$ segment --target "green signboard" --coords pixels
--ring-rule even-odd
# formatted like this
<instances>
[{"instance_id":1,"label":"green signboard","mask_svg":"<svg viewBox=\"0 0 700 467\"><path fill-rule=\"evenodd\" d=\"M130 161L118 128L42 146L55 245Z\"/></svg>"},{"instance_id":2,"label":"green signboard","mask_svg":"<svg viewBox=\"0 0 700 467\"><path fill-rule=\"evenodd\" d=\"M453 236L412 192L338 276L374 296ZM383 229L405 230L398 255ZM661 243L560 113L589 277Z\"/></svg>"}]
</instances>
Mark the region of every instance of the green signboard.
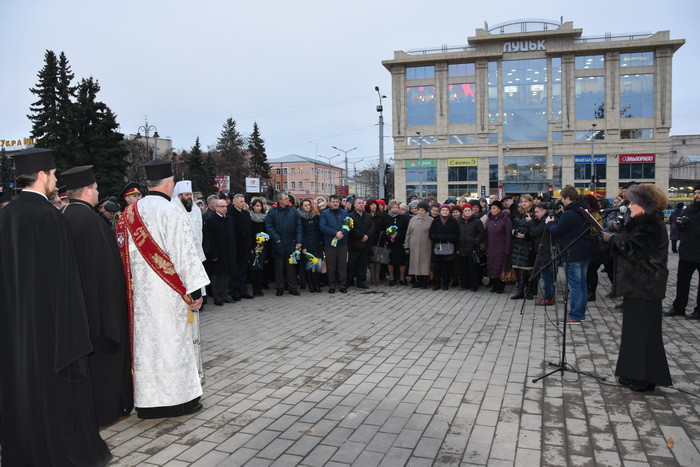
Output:
<instances>
[{"instance_id":1,"label":"green signboard","mask_svg":"<svg viewBox=\"0 0 700 467\"><path fill-rule=\"evenodd\" d=\"M410 159L405 161L405 168L417 168L421 167L421 161L418 159ZM422 159L422 167L437 167L437 159Z\"/></svg>"}]
</instances>

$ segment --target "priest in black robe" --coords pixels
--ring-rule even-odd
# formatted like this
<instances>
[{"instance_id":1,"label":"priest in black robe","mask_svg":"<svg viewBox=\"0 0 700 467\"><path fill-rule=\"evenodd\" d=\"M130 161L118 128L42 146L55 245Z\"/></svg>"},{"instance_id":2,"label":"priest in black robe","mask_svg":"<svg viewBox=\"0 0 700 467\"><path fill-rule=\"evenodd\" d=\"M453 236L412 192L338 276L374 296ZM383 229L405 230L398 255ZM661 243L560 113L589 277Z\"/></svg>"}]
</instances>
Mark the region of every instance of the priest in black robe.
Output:
<instances>
[{"instance_id":1,"label":"priest in black robe","mask_svg":"<svg viewBox=\"0 0 700 467\"><path fill-rule=\"evenodd\" d=\"M129 414L133 408L129 336L125 276L115 236L110 228L93 208L98 203L98 188L91 166L79 166L62 173L61 177L66 185L69 203L61 210L69 226L75 243L90 332L90 338L94 351L89 358L93 394L98 425L103 426L116 422L120 416Z\"/></svg>"},{"instance_id":2,"label":"priest in black robe","mask_svg":"<svg viewBox=\"0 0 700 467\"><path fill-rule=\"evenodd\" d=\"M2 447L2 465L106 465L112 457L107 446L100 437L94 409L89 370L88 357L92 349L74 242L65 218L47 199L54 194L56 185L55 168L51 150L32 149L14 156L18 186L23 189L18 198L0 211L0 304L0 384L1 400L0 443Z\"/></svg>"}]
</instances>

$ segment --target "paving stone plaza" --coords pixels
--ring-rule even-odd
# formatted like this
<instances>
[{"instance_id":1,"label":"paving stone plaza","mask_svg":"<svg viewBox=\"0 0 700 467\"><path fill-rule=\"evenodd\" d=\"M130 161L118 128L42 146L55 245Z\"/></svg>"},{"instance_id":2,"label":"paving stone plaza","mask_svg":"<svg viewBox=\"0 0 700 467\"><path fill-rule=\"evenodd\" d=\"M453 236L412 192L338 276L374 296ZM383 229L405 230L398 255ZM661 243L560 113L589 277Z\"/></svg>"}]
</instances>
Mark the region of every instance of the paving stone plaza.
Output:
<instances>
[{"instance_id":1,"label":"paving stone plaza","mask_svg":"<svg viewBox=\"0 0 700 467\"><path fill-rule=\"evenodd\" d=\"M275 297L274 293L222 307L208 306L202 314L202 333L206 378L203 400L204 410L191 416L161 420L139 420L135 414L101 431L119 465L265 466L270 465L388 465L700 465L700 399L666 387L642 396L616 384L613 374L617 358L622 317L613 300L603 298L611 286L602 273L597 302L590 303L585 323L569 327L567 361L581 371L590 371L607 378L605 383L566 371L533 384L532 379L550 370L546 362L559 362L561 335L547 319L544 308L509 299L509 287L502 295L458 290L438 291L381 285L366 291L351 288L348 293ZM700 321L664 317L664 340L675 387L700 394ZM664 306L668 309L674 297L677 255L670 255L671 280ZM690 302L693 307L697 291L695 277ZM548 317L555 321L555 309L547 308Z\"/></svg>"}]
</instances>

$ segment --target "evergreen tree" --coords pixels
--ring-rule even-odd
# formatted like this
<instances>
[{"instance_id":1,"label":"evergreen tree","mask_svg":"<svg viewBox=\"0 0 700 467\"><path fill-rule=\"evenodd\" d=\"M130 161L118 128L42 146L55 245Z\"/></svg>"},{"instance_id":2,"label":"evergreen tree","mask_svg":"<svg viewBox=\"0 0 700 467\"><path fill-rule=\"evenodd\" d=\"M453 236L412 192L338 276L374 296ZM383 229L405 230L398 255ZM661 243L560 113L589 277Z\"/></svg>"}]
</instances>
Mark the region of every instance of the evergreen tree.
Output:
<instances>
[{"instance_id":1,"label":"evergreen tree","mask_svg":"<svg viewBox=\"0 0 700 467\"><path fill-rule=\"evenodd\" d=\"M216 149L217 153L217 159L214 166L217 172L222 174L229 175L231 179L231 192L236 193L245 193L245 160L243 152L244 141L242 136L236 128L236 123L233 119L229 117L224 124L221 134L217 141Z\"/></svg>"},{"instance_id":2,"label":"evergreen tree","mask_svg":"<svg viewBox=\"0 0 700 467\"><path fill-rule=\"evenodd\" d=\"M214 170L209 156L202 152L199 137L197 137L195 143L190 152L184 156L184 159L194 191L200 191L205 197L215 192L214 179Z\"/></svg>"},{"instance_id":3,"label":"evergreen tree","mask_svg":"<svg viewBox=\"0 0 700 467\"><path fill-rule=\"evenodd\" d=\"M253 131L248 139L248 151L250 155L248 173L252 176L258 177L265 181L271 179L270 166L267 160L267 156L265 150L264 140L261 138L259 128L256 121L254 122Z\"/></svg>"},{"instance_id":4,"label":"evergreen tree","mask_svg":"<svg viewBox=\"0 0 700 467\"><path fill-rule=\"evenodd\" d=\"M57 167L61 171L76 165L73 157L78 145L75 137L74 106L75 88L70 84L74 77L65 54L61 53L58 61L54 52L47 49L45 56L45 63L38 75L39 81L35 88L30 89L39 99L29 107L32 114L28 116L33 123L32 134L38 140L36 146L53 149Z\"/></svg>"},{"instance_id":5,"label":"evergreen tree","mask_svg":"<svg viewBox=\"0 0 700 467\"><path fill-rule=\"evenodd\" d=\"M123 187L126 175L128 150L124 142L124 135L118 131L118 126L115 115L106 104L97 100L97 95L100 90L99 82L91 77L82 80L77 88L77 101L75 105L75 138L80 144L73 161L75 165L82 165L91 164L98 184L98 190L105 195L117 194Z\"/></svg>"},{"instance_id":6,"label":"evergreen tree","mask_svg":"<svg viewBox=\"0 0 700 467\"><path fill-rule=\"evenodd\" d=\"M9 157L6 153L4 146L0 151L0 187L2 187L4 191L10 191L10 184L14 181L13 173L12 164Z\"/></svg>"}]
</instances>

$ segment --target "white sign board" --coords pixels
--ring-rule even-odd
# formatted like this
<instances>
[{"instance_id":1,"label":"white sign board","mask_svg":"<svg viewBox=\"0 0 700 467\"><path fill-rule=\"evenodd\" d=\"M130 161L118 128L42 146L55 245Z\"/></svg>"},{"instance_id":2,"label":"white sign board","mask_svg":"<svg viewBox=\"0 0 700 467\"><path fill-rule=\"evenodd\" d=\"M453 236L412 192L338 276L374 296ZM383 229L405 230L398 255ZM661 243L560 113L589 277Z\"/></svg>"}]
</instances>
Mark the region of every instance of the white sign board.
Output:
<instances>
[{"instance_id":1,"label":"white sign board","mask_svg":"<svg viewBox=\"0 0 700 467\"><path fill-rule=\"evenodd\" d=\"M260 179L258 178L252 178L246 177L246 192L249 193L260 193Z\"/></svg>"}]
</instances>

